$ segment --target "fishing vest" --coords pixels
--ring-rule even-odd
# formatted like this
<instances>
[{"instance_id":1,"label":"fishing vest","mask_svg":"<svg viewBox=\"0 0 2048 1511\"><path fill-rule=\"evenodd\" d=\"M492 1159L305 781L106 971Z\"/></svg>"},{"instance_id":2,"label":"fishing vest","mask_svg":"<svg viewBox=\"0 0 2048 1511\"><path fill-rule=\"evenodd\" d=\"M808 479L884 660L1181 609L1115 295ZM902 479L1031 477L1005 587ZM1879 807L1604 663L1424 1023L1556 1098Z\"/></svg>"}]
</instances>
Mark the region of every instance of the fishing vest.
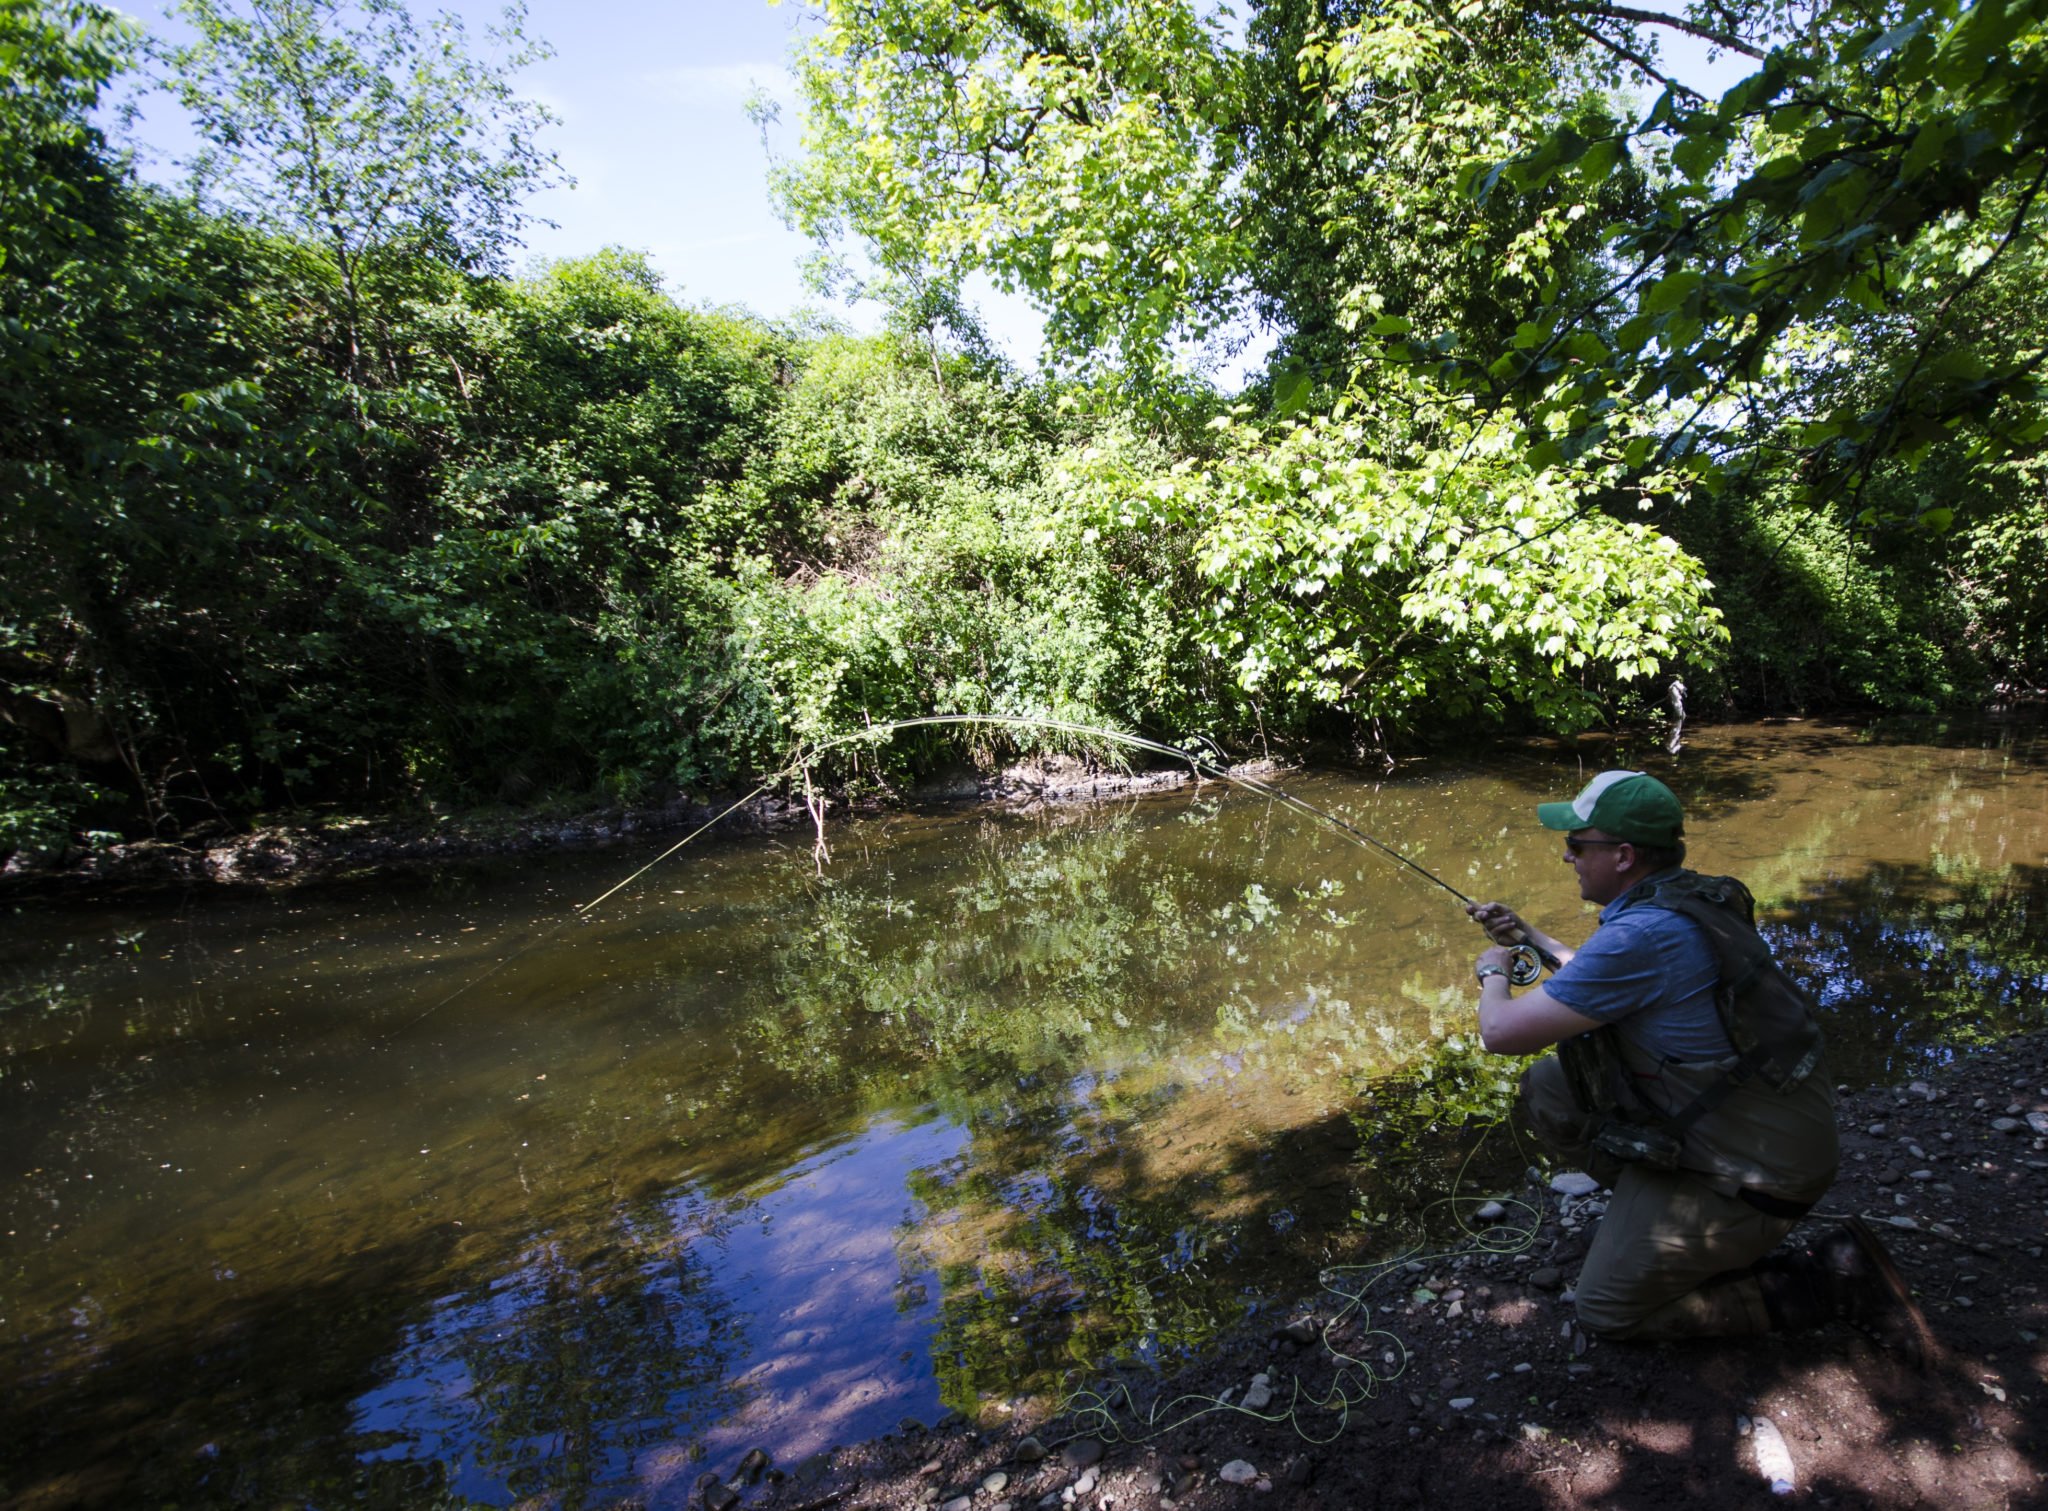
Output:
<instances>
[{"instance_id":1,"label":"fishing vest","mask_svg":"<svg viewBox=\"0 0 2048 1511\"><path fill-rule=\"evenodd\" d=\"M1621 1161L1720 1173L1737 1185L1776 1184L1770 1171L1744 1168L1740 1129L1716 1128L1711 1116L1740 1093L1748 1115L1769 1114L1767 1103L1797 1098L1821 1062L1823 1043L1813 1000L1780 966L1755 928L1753 897L1741 881L1680 870L1647 884L1630 899L1629 906L1655 906L1679 913L1697 923L1708 941L1719 973L1713 1001L1734 1055L1708 1066L1653 1061L1606 1026L1561 1042L1557 1050L1574 1098L1591 1119L1591 1145ZM1637 1089L1641 1079L1653 1079L1675 1098L1675 1109L1654 1107ZM1820 1099L1832 1106L1824 1086ZM1801 1109L1810 1118L1821 1109Z\"/></svg>"}]
</instances>

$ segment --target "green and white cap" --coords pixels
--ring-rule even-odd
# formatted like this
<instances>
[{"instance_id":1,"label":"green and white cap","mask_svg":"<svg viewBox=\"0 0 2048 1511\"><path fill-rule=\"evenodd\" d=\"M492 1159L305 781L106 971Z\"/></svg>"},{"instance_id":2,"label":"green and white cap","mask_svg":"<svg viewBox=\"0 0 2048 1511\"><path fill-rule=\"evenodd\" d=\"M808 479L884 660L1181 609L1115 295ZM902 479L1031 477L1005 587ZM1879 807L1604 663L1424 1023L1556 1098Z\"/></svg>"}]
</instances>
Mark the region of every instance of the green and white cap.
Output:
<instances>
[{"instance_id":1,"label":"green and white cap","mask_svg":"<svg viewBox=\"0 0 2048 1511\"><path fill-rule=\"evenodd\" d=\"M1548 829L1570 831L1595 827L1618 840L1664 848L1674 846L1683 833L1683 810L1678 798L1664 783L1640 771L1613 770L1600 773L1571 801L1538 805L1538 820Z\"/></svg>"}]
</instances>

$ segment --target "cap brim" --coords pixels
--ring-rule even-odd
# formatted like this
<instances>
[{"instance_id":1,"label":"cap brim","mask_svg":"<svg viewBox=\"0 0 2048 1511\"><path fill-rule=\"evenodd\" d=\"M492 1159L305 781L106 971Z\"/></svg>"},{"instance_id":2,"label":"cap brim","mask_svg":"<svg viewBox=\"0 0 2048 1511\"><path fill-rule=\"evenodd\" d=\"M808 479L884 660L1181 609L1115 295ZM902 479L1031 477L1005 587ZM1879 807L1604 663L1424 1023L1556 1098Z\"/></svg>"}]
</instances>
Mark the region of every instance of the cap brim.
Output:
<instances>
[{"instance_id":1,"label":"cap brim","mask_svg":"<svg viewBox=\"0 0 2048 1511\"><path fill-rule=\"evenodd\" d=\"M1564 831L1570 831L1588 827L1588 821L1580 816L1570 801L1539 804L1537 811L1539 822L1548 829Z\"/></svg>"}]
</instances>

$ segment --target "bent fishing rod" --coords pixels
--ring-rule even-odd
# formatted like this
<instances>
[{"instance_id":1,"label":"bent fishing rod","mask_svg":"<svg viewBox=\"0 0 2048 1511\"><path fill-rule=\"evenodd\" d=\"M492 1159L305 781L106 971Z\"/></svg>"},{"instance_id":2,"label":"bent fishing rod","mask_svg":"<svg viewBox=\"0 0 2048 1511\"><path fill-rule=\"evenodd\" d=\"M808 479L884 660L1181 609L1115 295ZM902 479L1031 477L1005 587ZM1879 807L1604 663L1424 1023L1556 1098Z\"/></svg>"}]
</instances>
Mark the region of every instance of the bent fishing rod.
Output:
<instances>
[{"instance_id":1,"label":"bent fishing rod","mask_svg":"<svg viewBox=\"0 0 2048 1511\"><path fill-rule=\"evenodd\" d=\"M905 729L968 725L1052 731L1149 752L1188 766L1197 776L1237 786L1318 822L1410 870L1470 908L1477 906L1474 900L1440 876L1357 826L1266 781L1230 770L1221 750L1204 738L1217 759L1147 737L1051 717L984 714L935 714L879 723L799 749L792 760L596 898L578 906L551 929L428 1006L412 1023L417 1023L558 934L574 918L588 918L597 908L744 806L786 780L807 775L815 762L831 751L853 744L878 744ZM1510 981L1522 987L1535 982L1546 967L1556 971L1561 963L1525 938L1511 945Z\"/></svg>"},{"instance_id":2,"label":"bent fishing rod","mask_svg":"<svg viewBox=\"0 0 2048 1511\"><path fill-rule=\"evenodd\" d=\"M1415 873L1470 908L1478 906L1475 900L1418 862L1344 819L1267 782L1232 770L1218 747L1204 739L1217 758L1213 760L1192 750L1142 736L1048 717L986 714L933 714L880 723L803 748L785 768L608 891L575 911L584 916L748 801L784 779L805 772L829 751L853 744L878 744L905 729L969 725L1058 732L1144 751L1187 765L1198 776L1236 786L1321 823ZM1510 980L1517 985L1529 985L1539 978L1544 968L1558 969L1560 962L1525 938L1511 945Z\"/></svg>"}]
</instances>

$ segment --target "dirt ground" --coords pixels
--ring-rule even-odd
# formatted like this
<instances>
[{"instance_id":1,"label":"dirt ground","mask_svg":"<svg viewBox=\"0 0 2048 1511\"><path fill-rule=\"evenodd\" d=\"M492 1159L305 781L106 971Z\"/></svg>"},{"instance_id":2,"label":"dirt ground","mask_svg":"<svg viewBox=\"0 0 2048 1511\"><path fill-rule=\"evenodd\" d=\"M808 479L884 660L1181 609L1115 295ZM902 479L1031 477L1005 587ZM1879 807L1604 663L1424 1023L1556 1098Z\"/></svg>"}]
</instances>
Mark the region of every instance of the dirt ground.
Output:
<instances>
[{"instance_id":1,"label":"dirt ground","mask_svg":"<svg viewBox=\"0 0 2048 1511\"><path fill-rule=\"evenodd\" d=\"M1843 1096L1844 1167L1838 1184L1793 1240L1853 1211L1876 1223L1928 1314L1942 1355L1920 1372L1844 1325L1793 1337L1661 1346L1587 1341L1572 1325L1570 1286L1605 1194L1562 1196L1544 1179L1506 1193L1493 1247L1519 1251L1441 1254L1385 1272L1354 1306L1331 1294L1271 1309L1203 1362L1163 1381L1148 1375L1108 1381L1057 1418L917 1426L759 1477L716 1465L697 1492L706 1507L974 1511L1304 1508L1720 1507L1771 1502L1869 1508L2048 1507L2048 1316L2041 1249L2048 1238L2048 1032L1962 1056L1928 1081ZM1757 1451L1774 1428L1790 1460L1790 1487L1775 1494ZM1369 1273L1328 1277L1356 1290ZM1259 1410L1258 1375L1274 1398Z\"/></svg>"}]
</instances>

